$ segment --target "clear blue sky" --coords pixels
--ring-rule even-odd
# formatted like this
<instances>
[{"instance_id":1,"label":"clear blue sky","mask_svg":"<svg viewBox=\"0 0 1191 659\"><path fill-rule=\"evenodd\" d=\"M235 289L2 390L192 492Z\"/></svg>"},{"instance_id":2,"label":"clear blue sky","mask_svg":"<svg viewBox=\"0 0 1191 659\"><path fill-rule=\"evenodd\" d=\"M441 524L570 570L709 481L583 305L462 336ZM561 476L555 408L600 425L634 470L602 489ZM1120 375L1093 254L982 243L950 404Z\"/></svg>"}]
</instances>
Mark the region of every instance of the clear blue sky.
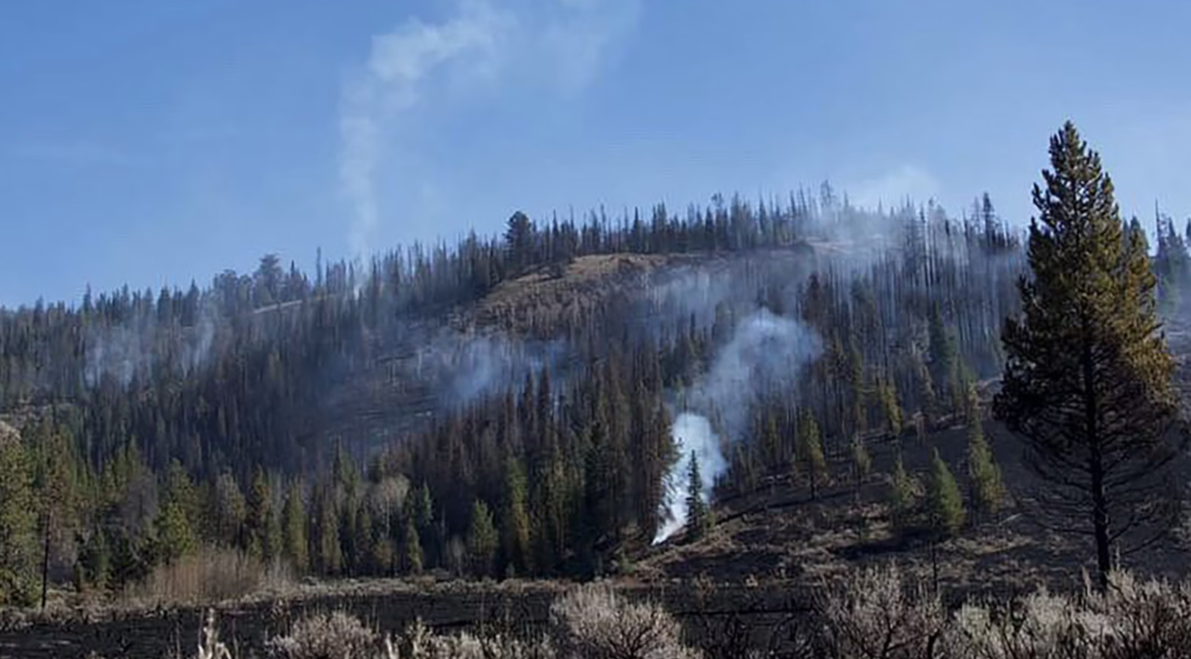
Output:
<instances>
[{"instance_id":1,"label":"clear blue sky","mask_svg":"<svg viewBox=\"0 0 1191 659\"><path fill-rule=\"evenodd\" d=\"M1029 189L1045 162L1046 138L1070 116L1104 157L1125 211L1150 219L1155 198L1178 219L1191 215L1191 5L1185 2L1073 0L1037 2L706 0L470 0L422 1L324 0L79 0L5 3L0 23L0 304L78 298L88 282L97 290L205 283L220 269L252 270L260 254L273 251L309 267L319 246L329 259L475 229L492 233L518 207L538 217L557 209L705 202L713 192L779 193L828 178L861 200L935 196L954 213L984 189L1014 221L1029 218Z\"/></svg>"}]
</instances>

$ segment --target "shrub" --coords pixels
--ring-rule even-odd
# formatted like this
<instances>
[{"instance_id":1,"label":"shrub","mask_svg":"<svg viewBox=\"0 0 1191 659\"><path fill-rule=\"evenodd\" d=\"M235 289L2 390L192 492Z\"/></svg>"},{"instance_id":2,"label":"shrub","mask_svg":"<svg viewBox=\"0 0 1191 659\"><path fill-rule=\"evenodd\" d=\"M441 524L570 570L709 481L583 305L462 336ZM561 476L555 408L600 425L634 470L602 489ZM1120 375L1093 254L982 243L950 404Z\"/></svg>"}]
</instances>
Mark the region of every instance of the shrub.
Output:
<instances>
[{"instance_id":1,"label":"shrub","mask_svg":"<svg viewBox=\"0 0 1191 659\"><path fill-rule=\"evenodd\" d=\"M1140 582L1126 571L1110 574L1109 589L1103 594L1088 595L1089 609L1109 623L1101 639L1103 659L1123 659L1137 657L1191 657L1191 590L1186 582L1179 586L1173 586L1163 581Z\"/></svg>"},{"instance_id":2,"label":"shrub","mask_svg":"<svg viewBox=\"0 0 1191 659\"><path fill-rule=\"evenodd\" d=\"M371 659L377 655L377 638L375 633L366 627L357 619L342 612L309 616L295 623L289 634L271 639L268 644L269 655L281 659Z\"/></svg>"},{"instance_id":3,"label":"shrub","mask_svg":"<svg viewBox=\"0 0 1191 659\"><path fill-rule=\"evenodd\" d=\"M920 586L906 587L897 566L885 568L869 568L847 579L841 587L825 588L816 607L825 632L824 644L831 649L830 655L843 659L862 658L885 659L914 659L938 656L936 650L942 637L947 619L939 599Z\"/></svg>"},{"instance_id":4,"label":"shrub","mask_svg":"<svg viewBox=\"0 0 1191 659\"><path fill-rule=\"evenodd\" d=\"M1060 659L1092 658L1095 647L1088 630L1101 627L1066 598L1049 594L1043 590L1027 597L1020 603L1005 607L982 606L971 604L963 606L952 619L945 644L952 655L982 659L1015 659L1019 658Z\"/></svg>"},{"instance_id":5,"label":"shrub","mask_svg":"<svg viewBox=\"0 0 1191 659\"><path fill-rule=\"evenodd\" d=\"M485 636L476 636L465 632L453 635L435 635L419 621L407 629L398 642L386 637L384 659L553 659L553 651L547 643L528 643L501 635Z\"/></svg>"},{"instance_id":6,"label":"shrub","mask_svg":"<svg viewBox=\"0 0 1191 659\"><path fill-rule=\"evenodd\" d=\"M817 655L848 659L930 659L948 657L971 659L1159 659L1191 656L1191 589L1155 581L1141 583L1125 572L1111 575L1109 589L1103 593L1088 591L1080 597L1057 596L1043 589L1018 601L999 604L969 602L951 615L946 614L938 598L919 585L906 585L896 567L866 570L836 588L824 588L816 614L824 630Z\"/></svg>"},{"instance_id":7,"label":"shrub","mask_svg":"<svg viewBox=\"0 0 1191 659\"><path fill-rule=\"evenodd\" d=\"M563 596L551 607L550 616L551 635L560 656L570 659L692 659L698 655L681 643L679 624L657 604L629 602L618 595L611 587L600 584L591 584L577 588Z\"/></svg>"}]
</instances>

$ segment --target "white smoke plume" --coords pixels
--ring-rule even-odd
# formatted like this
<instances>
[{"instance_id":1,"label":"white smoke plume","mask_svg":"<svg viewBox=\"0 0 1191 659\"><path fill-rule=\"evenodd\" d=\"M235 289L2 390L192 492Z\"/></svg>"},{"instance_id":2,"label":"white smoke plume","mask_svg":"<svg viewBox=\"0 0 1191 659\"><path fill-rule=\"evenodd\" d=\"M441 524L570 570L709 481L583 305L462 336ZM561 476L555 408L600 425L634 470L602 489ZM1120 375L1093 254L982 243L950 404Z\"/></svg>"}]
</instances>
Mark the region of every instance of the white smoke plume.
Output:
<instances>
[{"instance_id":1,"label":"white smoke plume","mask_svg":"<svg viewBox=\"0 0 1191 659\"><path fill-rule=\"evenodd\" d=\"M429 25L413 18L389 33L375 37L366 69L346 86L341 100L340 127L341 147L339 173L342 186L353 208L349 243L355 257L364 259L378 221L378 208L375 186L376 171L382 158L385 126L398 114L414 106L427 79L452 65L480 76L495 69L501 34L509 29L511 19L483 2L465 2L456 17L438 25Z\"/></svg>"},{"instance_id":2,"label":"white smoke plume","mask_svg":"<svg viewBox=\"0 0 1191 659\"><path fill-rule=\"evenodd\" d=\"M453 16L433 24L412 17L390 32L373 37L367 64L346 82L341 94L339 116L339 181L352 210L348 240L353 257L365 263L382 217L390 215L380 208L376 183L379 171L390 155L400 155L401 144L393 134L403 120L414 121L413 108L436 102L442 91L473 92L485 89L509 90L513 85L529 83L528 93L575 94L591 83L616 42L636 26L643 4L642 0L467 0L459 0ZM397 187L408 192L438 190L434 181L397 180ZM415 172L405 172L405 180Z\"/></svg>"},{"instance_id":3,"label":"white smoke plume","mask_svg":"<svg viewBox=\"0 0 1191 659\"><path fill-rule=\"evenodd\" d=\"M707 418L698 414L686 412L678 415L673 424L671 431L679 452L679 459L673 467L669 478L673 481L681 480L682 484L686 483L685 477L688 473L692 452L696 455L700 468L702 487L701 496L706 500L718 476L728 468L720 447L722 441L712 428ZM686 493L678 482L671 482L667 495L667 508L669 513L656 534L654 544L660 543L682 528L687 515L688 505Z\"/></svg>"},{"instance_id":4,"label":"white smoke plume","mask_svg":"<svg viewBox=\"0 0 1191 659\"><path fill-rule=\"evenodd\" d=\"M792 397L803 367L818 357L822 350L822 341L816 333L795 319L778 316L763 308L740 321L731 341L717 354L709 370L690 391L679 393L679 413L672 427L672 434L683 454L668 474L666 506L668 515L654 540L655 545L665 540L684 524L686 513L686 471L689 467L690 452L695 451L700 461L704 497L709 496L712 486L728 467L722 451L725 445L741 440L747 430L750 407L759 395L779 393Z\"/></svg>"}]
</instances>

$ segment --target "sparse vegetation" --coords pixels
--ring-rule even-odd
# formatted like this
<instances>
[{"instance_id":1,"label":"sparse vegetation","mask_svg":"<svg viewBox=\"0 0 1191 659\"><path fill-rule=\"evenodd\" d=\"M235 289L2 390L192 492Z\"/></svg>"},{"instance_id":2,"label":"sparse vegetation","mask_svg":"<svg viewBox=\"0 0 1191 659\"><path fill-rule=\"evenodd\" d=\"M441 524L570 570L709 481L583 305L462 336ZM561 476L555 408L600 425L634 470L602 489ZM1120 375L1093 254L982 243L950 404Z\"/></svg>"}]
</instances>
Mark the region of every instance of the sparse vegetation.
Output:
<instances>
[{"instance_id":1,"label":"sparse vegetation","mask_svg":"<svg viewBox=\"0 0 1191 659\"><path fill-rule=\"evenodd\" d=\"M865 569L821 585L808 612L779 622L771 652L806 659L1177 659L1191 654L1191 586L1160 581L1140 581L1128 573L1109 573L1109 590L1091 587L1068 596L1041 590L1011 600L966 602L949 608L933 590L907 577L895 564ZM309 615L296 621L288 632L271 638L266 645L268 656L284 659L689 659L732 656L724 653L755 651L749 636L733 625L705 626L699 642L685 644L679 623L657 604L627 600L606 583L574 588L554 602L545 633L520 637L498 632L438 633L418 621L395 636L381 633L342 611ZM222 638L215 612L209 612L200 635L196 659L242 659L232 653L235 643Z\"/></svg>"}]
</instances>

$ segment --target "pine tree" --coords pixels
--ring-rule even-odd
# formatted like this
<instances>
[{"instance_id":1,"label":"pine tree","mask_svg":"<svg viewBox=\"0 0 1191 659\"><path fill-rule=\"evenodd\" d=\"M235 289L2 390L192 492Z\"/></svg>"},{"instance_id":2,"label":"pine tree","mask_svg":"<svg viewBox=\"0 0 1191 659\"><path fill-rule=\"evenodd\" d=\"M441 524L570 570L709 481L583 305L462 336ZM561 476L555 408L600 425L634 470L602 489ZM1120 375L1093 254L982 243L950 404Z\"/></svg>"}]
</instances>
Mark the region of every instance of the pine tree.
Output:
<instances>
[{"instance_id":1,"label":"pine tree","mask_svg":"<svg viewBox=\"0 0 1191 659\"><path fill-rule=\"evenodd\" d=\"M108 584L111 557L106 535L98 525L80 542L78 563L76 567L75 579L78 590L82 591L87 588L105 589Z\"/></svg>"},{"instance_id":2,"label":"pine tree","mask_svg":"<svg viewBox=\"0 0 1191 659\"><path fill-rule=\"evenodd\" d=\"M879 385L879 395L886 422L886 428L890 436L896 439L900 438L903 430L903 412L898 399L897 390L892 378L886 377Z\"/></svg>"},{"instance_id":3,"label":"pine tree","mask_svg":"<svg viewBox=\"0 0 1191 659\"><path fill-rule=\"evenodd\" d=\"M528 487L524 469L520 462L511 458L507 461L505 479L504 507L501 518L504 560L515 571L523 574L528 572L531 551L530 540L530 523L527 507Z\"/></svg>"},{"instance_id":4,"label":"pine tree","mask_svg":"<svg viewBox=\"0 0 1191 659\"><path fill-rule=\"evenodd\" d=\"M299 574L304 573L309 567L306 529L307 522L300 483L295 479L290 485L282 511L282 555Z\"/></svg>"},{"instance_id":5,"label":"pine tree","mask_svg":"<svg viewBox=\"0 0 1191 659\"><path fill-rule=\"evenodd\" d=\"M246 506L246 525L250 539L248 548L250 554L259 558L268 563L279 557L282 543L280 522L274 508L272 490L267 476L262 469L256 468Z\"/></svg>"},{"instance_id":6,"label":"pine tree","mask_svg":"<svg viewBox=\"0 0 1191 659\"><path fill-rule=\"evenodd\" d=\"M818 491L818 484L827 476L827 466L824 454L823 444L819 426L814 416L808 411L803 410L799 420L796 453L797 461L809 481L811 498L816 500Z\"/></svg>"},{"instance_id":7,"label":"pine tree","mask_svg":"<svg viewBox=\"0 0 1191 659\"><path fill-rule=\"evenodd\" d=\"M1007 356L1002 389L995 400L995 412L1029 444L1029 463L1050 486L1042 512L1085 517L1095 544L1101 585L1107 585L1113 545L1144 530L1149 538L1169 527L1173 518L1167 468L1185 443L1185 433L1169 433L1177 418L1171 382L1173 366L1155 310L1155 282L1141 238L1134 233L1127 241L1110 180L1099 160L1069 121L1050 141L1051 170L1044 171L1045 188L1035 185L1033 197L1040 216L1030 223L1028 257L1033 277L1021 277L1022 316L1006 320L1003 336Z\"/></svg>"},{"instance_id":8,"label":"pine tree","mask_svg":"<svg viewBox=\"0 0 1191 659\"><path fill-rule=\"evenodd\" d=\"M703 497L703 484L696 452L692 451L690 457L688 469L688 481L686 498L687 516L685 525L687 541L692 542L704 537L710 529L710 513Z\"/></svg>"},{"instance_id":9,"label":"pine tree","mask_svg":"<svg viewBox=\"0 0 1191 659\"><path fill-rule=\"evenodd\" d=\"M499 546L499 538L491 511L484 501L476 499L473 506L466 542L467 553L473 574L480 577L491 576L496 552Z\"/></svg>"},{"instance_id":10,"label":"pine tree","mask_svg":"<svg viewBox=\"0 0 1191 659\"><path fill-rule=\"evenodd\" d=\"M58 547L59 554L69 554L74 548L74 533L79 513L78 471L73 443L64 433L51 428L48 421L43 421L34 439L36 456L33 481L38 507L38 520L41 548L41 607L45 608L46 602L52 547Z\"/></svg>"},{"instance_id":11,"label":"pine tree","mask_svg":"<svg viewBox=\"0 0 1191 659\"><path fill-rule=\"evenodd\" d=\"M435 543L435 526L434 501L428 483L423 482L413 502L413 521L420 540L424 562L432 566L438 564L435 557L441 557L441 546Z\"/></svg>"},{"instance_id":12,"label":"pine tree","mask_svg":"<svg viewBox=\"0 0 1191 659\"><path fill-rule=\"evenodd\" d=\"M958 372L958 352L953 334L945 325L938 304L931 306L928 316L928 324L930 367L930 374L938 399L942 400L955 397L950 393L956 388Z\"/></svg>"},{"instance_id":13,"label":"pine tree","mask_svg":"<svg viewBox=\"0 0 1191 659\"><path fill-rule=\"evenodd\" d=\"M314 525L311 538L312 544L311 559L317 571L324 575L337 575L343 570L344 564L340 534L341 520L332 489L324 485L316 488L316 494L312 497L315 508Z\"/></svg>"},{"instance_id":14,"label":"pine tree","mask_svg":"<svg viewBox=\"0 0 1191 659\"><path fill-rule=\"evenodd\" d=\"M353 548L355 556L352 562L355 574L360 575L371 574L375 567L372 562L375 546L373 519L369 507L362 500L354 517L353 539Z\"/></svg>"},{"instance_id":15,"label":"pine tree","mask_svg":"<svg viewBox=\"0 0 1191 659\"><path fill-rule=\"evenodd\" d=\"M170 468L164 500L154 521L156 536L156 557L168 565L196 551L198 547L198 539L193 524L196 518L197 498L189 476L179 462L175 459Z\"/></svg>"},{"instance_id":16,"label":"pine tree","mask_svg":"<svg viewBox=\"0 0 1191 659\"><path fill-rule=\"evenodd\" d=\"M31 603L36 579L36 525L32 493L32 482L27 454L18 435L3 433L4 427L0 425L0 604L24 605Z\"/></svg>"},{"instance_id":17,"label":"pine tree","mask_svg":"<svg viewBox=\"0 0 1191 659\"><path fill-rule=\"evenodd\" d=\"M532 257L534 226L530 219L522 211L517 211L508 220L505 235L508 262L512 275L519 275L528 265Z\"/></svg>"},{"instance_id":18,"label":"pine tree","mask_svg":"<svg viewBox=\"0 0 1191 659\"><path fill-rule=\"evenodd\" d=\"M252 538L245 537L245 531L250 531L254 527L247 521L247 504L237 482L230 472L224 472L216 479L213 489L208 497L209 505L207 505L209 517L205 534L218 546L246 548Z\"/></svg>"},{"instance_id":19,"label":"pine tree","mask_svg":"<svg viewBox=\"0 0 1191 659\"><path fill-rule=\"evenodd\" d=\"M423 568L423 554L420 537L413 517L407 516L402 537L401 558L405 572L414 575L420 574Z\"/></svg>"},{"instance_id":20,"label":"pine tree","mask_svg":"<svg viewBox=\"0 0 1191 659\"><path fill-rule=\"evenodd\" d=\"M916 496L913 482L905 469L903 459L899 456L896 462L892 478L889 496L889 506L894 527L900 529L905 528L909 522L916 506Z\"/></svg>"},{"instance_id":21,"label":"pine tree","mask_svg":"<svg viewBox=\"0 0 1191 659\"><path fill-rule=\"evenodd\" d=\"M954 535L962 528L965 518L962 496L955 479L947 464L941 459L937 447L932 452L931 470L927 483L927 512L932 530L940 537Z\"/></svg>"},{"instance_id":22,"label":"pine tree","mask_svg":"<svg viewBox=\"0 0 1191 659\"><path fill-rule=\"evenodd\" d=\"M1003 488L1000 469L996 463L984 434L981 420L978 412L970 414L968 437L968 467L972 490L972 498L973 506L979 514L993 515L997 513L1002 504Z\"/></svg>"}]
</instances>

